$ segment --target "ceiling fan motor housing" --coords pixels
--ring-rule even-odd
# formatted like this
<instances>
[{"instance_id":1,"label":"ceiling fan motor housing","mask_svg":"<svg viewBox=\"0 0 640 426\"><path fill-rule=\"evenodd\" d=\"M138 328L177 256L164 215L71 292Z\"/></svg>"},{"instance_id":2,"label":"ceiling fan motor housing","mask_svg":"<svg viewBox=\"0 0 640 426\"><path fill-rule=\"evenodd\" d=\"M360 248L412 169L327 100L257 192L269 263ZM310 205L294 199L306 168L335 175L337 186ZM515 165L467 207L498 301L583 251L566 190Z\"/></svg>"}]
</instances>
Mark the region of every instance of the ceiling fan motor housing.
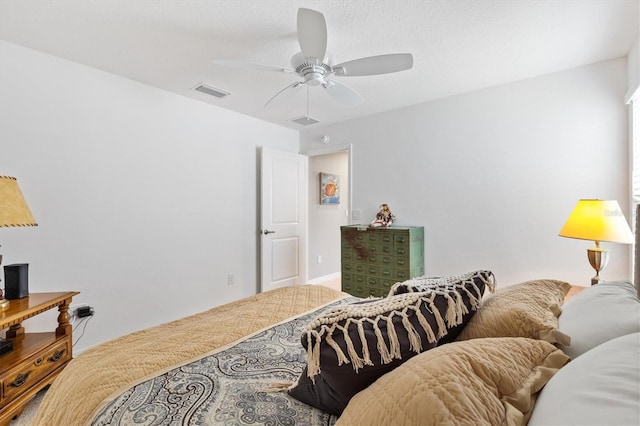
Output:
<instances>
[{"instance_id":1,"label":"ceiling fan motor housing","mask_svg":"<svg viewBox=\"0 0 640 426\"><path fill-rule=\"evenodd\" d=\"M331 66L323 62L318 64L314 59L310 60L301 53L298 53L291 58L291 64L297 74L301 76L305 81L305 83L311 86L316 86L324 83L326 77L333 71Z\"/></svg>"}]
</instances>

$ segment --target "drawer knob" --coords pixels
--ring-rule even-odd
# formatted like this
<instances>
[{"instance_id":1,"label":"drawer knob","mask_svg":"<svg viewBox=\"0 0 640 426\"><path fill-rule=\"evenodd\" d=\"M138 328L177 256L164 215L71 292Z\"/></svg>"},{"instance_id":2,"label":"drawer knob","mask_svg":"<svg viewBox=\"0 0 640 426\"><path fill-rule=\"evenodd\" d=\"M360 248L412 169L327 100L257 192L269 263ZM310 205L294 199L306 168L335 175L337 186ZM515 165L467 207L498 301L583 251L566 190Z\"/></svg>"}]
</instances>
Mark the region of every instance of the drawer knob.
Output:
<instances>
[{"instance_id":1,"label":"drawer knob","mask_svg":"<svg viewBox=\"0 0 640 426\"><path fill-rule=\"evenodd\" d=\"M10 388L11 387L16 387L16 388L21 386L26 382L28 378L31 373L31 371L29 371L25 373L20 373L13 382L9 383Z\"/></svg>"},{"instance_id":2,"label":"drawer knob","mask_svg":"<svg viewBox=\"0 0 640 426\"><path fill-rule=\"evenodd\" d=\"M65 352L64 348L63 350L59 350L57 351L50 357L48 359L49 362L56 362L60 360L63 356Z\"/></svg>"}]
</instances>

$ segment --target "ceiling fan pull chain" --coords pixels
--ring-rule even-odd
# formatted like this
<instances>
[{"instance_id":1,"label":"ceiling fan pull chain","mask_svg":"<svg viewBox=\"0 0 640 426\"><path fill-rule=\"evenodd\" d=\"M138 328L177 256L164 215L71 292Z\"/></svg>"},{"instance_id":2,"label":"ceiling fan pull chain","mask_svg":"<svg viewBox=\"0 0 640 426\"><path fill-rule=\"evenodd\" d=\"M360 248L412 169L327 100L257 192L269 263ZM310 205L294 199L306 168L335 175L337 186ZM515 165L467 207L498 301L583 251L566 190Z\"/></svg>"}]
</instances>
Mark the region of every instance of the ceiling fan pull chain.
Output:
<instances>
[{"instance_id":1,"label":"ceiling fan pull chain","mask_svg":"<svg viewBox=\"0 0 640 426\"><path fill-rule=\"evenodd\" d=\"M310 105L309 94L309 85L306 85L307 99L307 112L306 116L307 120L309 120L310 114L310 110L309 103Z\"/></svg>"}]
</instances>

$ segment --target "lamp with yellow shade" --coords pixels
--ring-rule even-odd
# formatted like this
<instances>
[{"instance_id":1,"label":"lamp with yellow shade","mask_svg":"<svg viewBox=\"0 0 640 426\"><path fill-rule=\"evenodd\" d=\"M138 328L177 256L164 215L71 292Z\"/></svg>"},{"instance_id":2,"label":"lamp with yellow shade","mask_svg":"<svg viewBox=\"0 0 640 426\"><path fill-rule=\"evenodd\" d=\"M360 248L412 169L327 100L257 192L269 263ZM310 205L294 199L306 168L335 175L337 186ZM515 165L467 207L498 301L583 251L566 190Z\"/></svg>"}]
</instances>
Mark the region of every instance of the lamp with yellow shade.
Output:
<instances>
[{"instance_id":1,"label":"lamp with yellow shade","mask_svg":"<svg viewBox=\"0 0 640 426\"><path fill-rule=\"evenodd\" d=\"M600 242L611 242L627 244L633 244L633 235L617 201L613 200L580 199L559 233L560 236L565 237L595 241L595 247L587 249L588 259L596 274L591 280L592 285L601 281L599 274L606 266L609 260L609 250L600 247Z\"/></svg>"},{"instance_id":2,"label":"lamp with yellow shade","mask_svg":"<svg viewBox=\"0 0 640 426\"><path fill-rule=\"evenodd\" d=\"M18 185L16 178L7 176L0 176L0 227L18 227L37 226L37 225ZM9 305L9 301L4 299L2 291L0 288L0 310L6 309ZM2 255L0 252L0 266L2 263Z\"/></svg>"}]
</instances>

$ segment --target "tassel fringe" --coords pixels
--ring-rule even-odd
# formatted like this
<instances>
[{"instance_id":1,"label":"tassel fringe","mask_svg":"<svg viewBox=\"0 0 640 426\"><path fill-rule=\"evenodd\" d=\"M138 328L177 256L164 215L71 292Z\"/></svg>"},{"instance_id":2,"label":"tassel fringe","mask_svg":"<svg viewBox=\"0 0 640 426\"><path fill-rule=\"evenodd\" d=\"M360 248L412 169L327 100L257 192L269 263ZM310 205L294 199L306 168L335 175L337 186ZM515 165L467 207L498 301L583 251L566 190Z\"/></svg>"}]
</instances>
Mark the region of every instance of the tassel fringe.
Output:
<instances>
[{"instance_id":1,"label":"tassel fringe","mask_svg":"<svg viewBox=\"0 0 640 426\"><path fill-rule=\"evenodd\" d=\"M320 371L320 346L323 340L335 351L339 366L350 363L356 372L368 365L374 365L366 335L365 328L371 328L376 340L376 348L384 365L402 357L400 344L394 323L394 318L398 318L407 334L411 352L419 353L423 350L422 335L426 336L426 340L431 344L447 334L447 329L462 324L464 315L470 313L463 299L463 293L468 297L472 311L478 310L483 296L475 281L478 277L492 294L496 288L494 275L489 271L478 271L466 275L444 278L431 278L423 277L395 284L389 294L395 296L364 303L345 305L331 309L313 320L306 328L307 368L308 376L313 380ZM446 312L440 312L435 303L435 297L443 297L446 301ZM423 313L422 308L432 314L436 324L433 328ZM344 340L344 348L335 339L336 333ZM417 320L417 324L412 324L409 318L413 315ZM395 295L395 291L401 286L404 293ZM380 325L386 325L386 333L381 332ZM351 338L357 335L358 347Z\"/></svg>"}]
</instances>

